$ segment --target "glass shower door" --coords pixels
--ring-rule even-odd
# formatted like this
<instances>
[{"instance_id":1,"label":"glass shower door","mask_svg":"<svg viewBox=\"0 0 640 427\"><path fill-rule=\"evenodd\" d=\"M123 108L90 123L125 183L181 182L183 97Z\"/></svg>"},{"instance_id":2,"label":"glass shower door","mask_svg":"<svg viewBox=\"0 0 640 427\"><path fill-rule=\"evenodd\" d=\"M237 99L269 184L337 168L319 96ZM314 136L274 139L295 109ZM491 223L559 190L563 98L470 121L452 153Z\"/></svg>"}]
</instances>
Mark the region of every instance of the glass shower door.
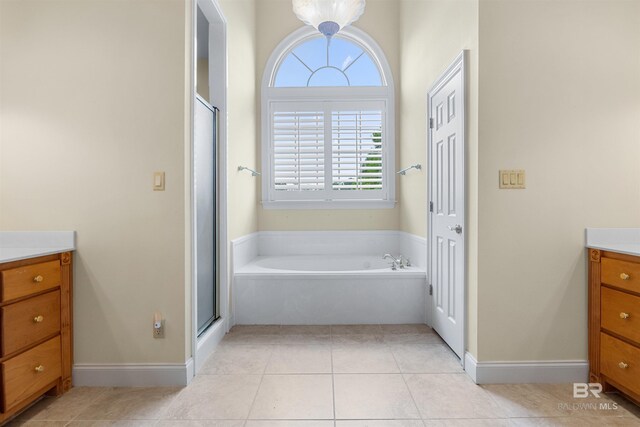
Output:
<instances>
[{"instance_id":1,"label":"glass shower door","mask_svg":"<svg viewBox=\"0 0 640 427\"><path fill-rule=\"evenodd\" d=\"M216 165L216 110L199 97L196 97L194 117L194 160L195 234L195 266L197 301L197 335L201 334L217 319L216 300L218 276L217 259L217 234L216 226L217 222Z\"/></svg>"}]
</instances>

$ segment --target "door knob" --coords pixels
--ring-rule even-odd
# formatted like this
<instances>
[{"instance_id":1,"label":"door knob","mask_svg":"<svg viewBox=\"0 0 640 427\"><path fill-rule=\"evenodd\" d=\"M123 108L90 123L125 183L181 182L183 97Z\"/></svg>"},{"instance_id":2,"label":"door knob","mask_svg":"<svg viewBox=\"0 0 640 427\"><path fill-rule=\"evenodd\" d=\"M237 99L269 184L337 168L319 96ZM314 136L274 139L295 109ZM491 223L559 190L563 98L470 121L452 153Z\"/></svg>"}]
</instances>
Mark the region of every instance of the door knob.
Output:
<instances>
[{"instance_id":1,"label":"door knob","mask_svg":"<svg viewBox=\"0 0 640 427\"><path fill-rule=\"evenodd\" d=\"M454 231L458 234L461 234L462 232L462 226L460 225L457 225L453 226L448 226L448 228L450 231Z\"/></svg>"}]
</instances>

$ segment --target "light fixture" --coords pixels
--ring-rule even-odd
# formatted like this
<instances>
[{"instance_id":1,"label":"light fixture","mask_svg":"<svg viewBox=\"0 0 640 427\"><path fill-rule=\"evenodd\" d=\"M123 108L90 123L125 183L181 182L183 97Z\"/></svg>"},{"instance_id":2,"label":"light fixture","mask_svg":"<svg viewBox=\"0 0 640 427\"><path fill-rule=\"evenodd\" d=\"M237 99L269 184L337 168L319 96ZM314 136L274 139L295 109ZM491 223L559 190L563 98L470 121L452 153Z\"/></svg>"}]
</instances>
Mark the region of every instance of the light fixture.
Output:
<instances>
[{"instance_id":1,"label":"light fixture","mask_svg":"<svg viewBox=\"0 0 640 427\"><path fill-rule=\"evenodd\" d=\"M306 24L313 26L328 38L330 38L339 31L357 20L364 12L366 0L292 0L293 10L297 17Z\"/></svg>"}]
</instances>

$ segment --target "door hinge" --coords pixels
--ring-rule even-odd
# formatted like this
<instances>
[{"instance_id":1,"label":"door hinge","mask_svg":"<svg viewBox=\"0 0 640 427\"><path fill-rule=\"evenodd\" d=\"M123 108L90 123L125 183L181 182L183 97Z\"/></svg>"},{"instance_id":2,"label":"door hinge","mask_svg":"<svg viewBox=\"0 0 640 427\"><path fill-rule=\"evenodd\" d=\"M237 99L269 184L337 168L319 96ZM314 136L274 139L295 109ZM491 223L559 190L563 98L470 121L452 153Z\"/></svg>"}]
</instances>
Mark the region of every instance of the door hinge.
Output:
<instances>
[{"instance_id":1,"label":"door hinge","mask_svg":"<svg viewBox=\"0 0 640 427\"><path fill-rule=\"evenodd\" d=\"M433 118L429 118L429 128L432 129L434 128L434 120Z\"/></svg>"},{"instance_id":2,"label":"door hinge","mask_svg":"<svg viewBox=\"0 0 640 427\"><path fill-rule=\"evenodd\" d=\"M432 212L433 212L433 203L431 200L429 203L429 211Z\"/></svg>"},{"instance_id":3,"label":"door hinge","mask_svg":"<svg viewBox=\"0 0 640 427\"><path fill-rule=\"evenodd\" d=\"M429 285L429 295L433 295L433 285Z\"/></svg>"}]
</instances>

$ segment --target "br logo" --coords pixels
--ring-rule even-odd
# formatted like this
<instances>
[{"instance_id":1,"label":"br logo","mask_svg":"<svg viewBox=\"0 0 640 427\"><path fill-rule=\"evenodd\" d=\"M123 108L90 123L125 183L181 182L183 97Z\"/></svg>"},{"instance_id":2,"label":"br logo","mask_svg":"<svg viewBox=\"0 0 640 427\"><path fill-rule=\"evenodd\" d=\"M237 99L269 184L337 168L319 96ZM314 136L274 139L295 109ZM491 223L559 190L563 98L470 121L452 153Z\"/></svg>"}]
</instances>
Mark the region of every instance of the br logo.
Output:
<instances>
[{"instance_id":1,"label":"br logo","mask_svg":"<svg viewBox=\"0 0 640 427\"><path fill-rule=\"evenodd\" d=\"M602 385L599 383L573 383L573 398L588 398L591 393L595 398L600 398L600 394L602 393Z\"/></svg>"}]
</instances>

